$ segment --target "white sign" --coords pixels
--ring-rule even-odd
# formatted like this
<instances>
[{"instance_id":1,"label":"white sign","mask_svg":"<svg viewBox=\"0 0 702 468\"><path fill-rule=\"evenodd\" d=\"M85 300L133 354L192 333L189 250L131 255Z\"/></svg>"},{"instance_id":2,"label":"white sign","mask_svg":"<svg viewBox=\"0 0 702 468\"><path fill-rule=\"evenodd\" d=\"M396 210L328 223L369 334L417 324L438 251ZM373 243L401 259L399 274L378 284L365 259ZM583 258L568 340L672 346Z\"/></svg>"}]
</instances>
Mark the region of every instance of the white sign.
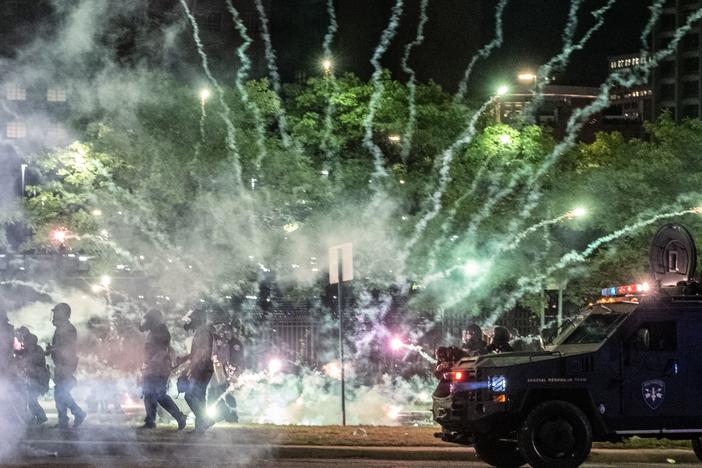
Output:
<instances>
[{"instance_id":1,"label":"white sign","mask_svg":"<svg viewBox=\"0 0 702 468\"><path fill-rule=\"evenodd\" d=\"M353 256L352 243L346 243L336 246L330 247L329 252L329 284L335 284L339 283L339 266L341 261L341 281L349 281L353 279Z\"/></svg>"}]
</instances>

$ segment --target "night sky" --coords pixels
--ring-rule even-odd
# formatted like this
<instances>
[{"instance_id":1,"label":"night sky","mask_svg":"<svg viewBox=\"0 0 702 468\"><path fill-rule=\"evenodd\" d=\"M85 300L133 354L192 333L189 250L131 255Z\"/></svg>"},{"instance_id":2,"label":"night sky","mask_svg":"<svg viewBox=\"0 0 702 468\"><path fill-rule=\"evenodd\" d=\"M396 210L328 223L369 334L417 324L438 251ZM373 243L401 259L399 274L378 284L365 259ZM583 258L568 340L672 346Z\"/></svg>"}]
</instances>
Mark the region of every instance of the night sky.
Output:
<instances>
[{"instance_id":1,"label":"night sky","mask_svg":"<svg viewBox=\"0 0 702 468\"><path fill-rule=\"evenodd\" d=\"M493 37L496 0L432 0L430 4L425 44L413 53L412 63L422 81L432 79L450 90L454 89L473 53ZM477 68L473 88L474 92L489 93L496 82L508 81L522 69L534 69L561 49L561 35L565 25L570 2L566 0L512 0L505 12L505 44L486 62L481 62ZM607 56L639 51L640 33L648 17L648 0L619 0L606 16L605 26L590 40L586 49L573 55L572 63L558 79L559 84L598 85L607 75ZM336 0L339 29L333 47L338 70L349 70L368 77L371 70L369 60L381 34L387 23L394 0ZM284 62L306 57L306 69L313 70L318 60L327 19L324 2L311 0L286 0L286 6L279 15L273 34L284 69L293 70L298 64ZM419 0L407 0L400 30L383 62L400 79L407 78L400 72L400 58L405 44L414 38L418 18ZM606 0L586 0L581 10L581 20L578 37L593 23L590 12L604 4ZM286 54L286 47L298 48L297 53Z\"/></svg>"}]
</instances>

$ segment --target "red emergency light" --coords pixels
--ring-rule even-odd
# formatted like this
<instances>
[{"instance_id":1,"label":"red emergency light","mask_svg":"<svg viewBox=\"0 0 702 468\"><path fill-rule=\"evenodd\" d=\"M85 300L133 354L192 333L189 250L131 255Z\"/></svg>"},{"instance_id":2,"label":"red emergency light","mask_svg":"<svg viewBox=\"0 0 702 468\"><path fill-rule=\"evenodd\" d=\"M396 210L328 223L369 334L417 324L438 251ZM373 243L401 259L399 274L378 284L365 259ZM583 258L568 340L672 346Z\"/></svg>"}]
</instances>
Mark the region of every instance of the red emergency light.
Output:
<instances>
[{"instance_id":1,"label":"red emergency light","mask_svg":"<svg viewBox=\"0 0 702 468\"><path fill-rule=\"evenodd\" d=\"M467 375L465 372L461 371L452 371L444 374L444 379L449 381L452 382L462 382L466 380L467 380Z\"/></svg>"}]
</instances>

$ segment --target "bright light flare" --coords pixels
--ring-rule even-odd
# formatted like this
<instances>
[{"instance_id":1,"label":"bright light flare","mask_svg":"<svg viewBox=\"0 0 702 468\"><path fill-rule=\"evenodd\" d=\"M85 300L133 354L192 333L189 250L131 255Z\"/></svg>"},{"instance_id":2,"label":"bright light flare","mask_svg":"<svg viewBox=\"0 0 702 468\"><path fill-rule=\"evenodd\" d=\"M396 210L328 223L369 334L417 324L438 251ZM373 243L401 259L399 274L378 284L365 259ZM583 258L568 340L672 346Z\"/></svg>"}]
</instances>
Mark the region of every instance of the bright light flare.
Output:
<instances>
[{"instance_id":1,"label":"bright light flare","mask_svg":"<svg viewBox=\"0 0 702 468\"><path fill-rule=\"evenodd\" d=\"M112 279L111 278L109 275L102 275L100 278L100 285L104 288L108 288L111 284Z\"/></svg>"},{"instance_id":2,"label":"bright light flare","mask_svg":"<svg viewBox=\"0 0 702 468\"><path fill-rule=\"evenodd\" d=\"M481 265L474 260L467 260L463 266L463 271L465 275L470 276L475 276L479 274L482 270Z\"/></svg>"},{"instance_id":3,"label":"bright light flare","mask_svg":"<svg viewBox=\"0 0 702 468\"><path fill-rule=\"evenodd\" d=\"M401 141L401 136L397 134L391 134L388 136L388 140L392 143L395 144L399 144Z\"/></svg>"},{"instance_id":4,"label":"bright light flare","mask_svg":"<svg viewBox=\"0 0 702 468\"><path fill-rule=\"evenodd\" d=\"M205 101L210 97L210 90L205 88L200 91L200 100L204 102Z\"/></svg>"},{"instance_id":5,"label":"bright light flare","mask_svg":"<svg viewBox=\"0 0 702 468\"><path fill-rule=\"evenodd\" d=\"M396 337L390 341L390 347L393 351L397 351L401 349L405 346L403 341L400 338Z\"/></svg>"},{"instance_id":6,"label":"bright light flare","mask_svg":"<svg viewBox=\"0 0 702 468\"><path fill-rule=\"evenodd\" d=\"M497 96L502 96L507 94L508 92L509 94L509 87L506 85L502 85L498 87L496 93Z\"/></svg>"},{"instance_id":7,"label":"bright light flare","mask_svg":"<svg viewBox=\"0 0 702 468\"><path fill-rule=\"evenodd\" d=\"M268 370L270 374L275 374L280 373L283 367L283 363L280 359L276 358L273 358L269 360L268 365Z\"/></svg>"},{"instance_id":8,"label":"bright light flare","mask_svg":"<svg viewBox=\"0 0 702 468\"><path fill-rule=\"evenodd\" d=\"M341 380L341 367L338 361L333 361L321 366L325 374L333 379L337 380Z\"/></svg>"},{"instance_id":9,"label":"bright light flare","mask_svg":"<svg viewBox=\"0 0 702 468\"><path fill-rule=\"evenodd\" d=\"M388 408L387 413L386 413L389 418L395 420L399 418L401 411L402 413L402 407L393 405Z\"/></svg>"},{"instance_id":10,"label":"bright light flare","mask_svg":"<svg viewBox=\"0 0 702 468\"><path fill-rule=\"evenodd\" d=\"M333 62L329 59L324 59L322 62L322 67L325 73L329 74L331 71L333 67Z\"/></svg>"},{"instance_id":11,"label":"bright light flare","mask_svg":"<svg viewBox=\"0 0 702 468\"><path fill-rule=\"evenodd\" d=\"M504 145L508 145L511 144L512 140L510 135L506 134L503 134L498 137L499 142Z\"/></svg>"},{"instance_id":12,"label":"bright light flare","mask_svg":"<svg viewBox=\"0 0 702 468\"><path fill-rule=\"evenodd\" d=\"M586 209L582 207L577 207L572 210L566 213L565 215L566 219L570 219L581 218L587 215L588 213L587 209Z\"/></svg>"},{"instance_id":13,"label":"bright light flare","mask_svg":"<svg viewBox=\"0 0 702 468\"><path fill-rule=\"evenodd\" d=\"M217 409L215 405L210 405L212 406L207 407L206 413L209 418L215 418L217 415Z\"/></svg>"},{"instance_id":14,"label":"bright light flare","mask_svg":"<svg viewBox=\"0 0 702 468\"><path fill-rule=\"evenodd\" d=\"M51 239L55 242L62 244L65 243L66 240L68 236L68 231L64 229L56 229L51 232Z\"/></svg>"}]
</instances>

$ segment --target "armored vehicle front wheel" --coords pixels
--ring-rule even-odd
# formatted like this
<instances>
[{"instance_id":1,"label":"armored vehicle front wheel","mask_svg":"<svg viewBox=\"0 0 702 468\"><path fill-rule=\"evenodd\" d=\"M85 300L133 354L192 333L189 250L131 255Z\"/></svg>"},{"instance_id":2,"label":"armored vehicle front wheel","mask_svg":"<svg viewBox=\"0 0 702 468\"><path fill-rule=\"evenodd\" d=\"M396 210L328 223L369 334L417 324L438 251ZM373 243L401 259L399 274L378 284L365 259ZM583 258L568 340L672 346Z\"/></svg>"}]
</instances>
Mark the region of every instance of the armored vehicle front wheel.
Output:
<instances>
[{"instance_id":1,"label":"armored vehicle front wheel","mask_svg":"<svg viewBox=\"0 0 702 468\"><path fill-rule=\"evenodd\" d=\"M482 461L492 466L506 468L514 468L519 467L525 464L525 460L519 451L516 440L508 440L502 439L496 434L492 433L476 435L474 446L477 454Z\"/></svg>"},{"instance_id":2,"label":"armored vehicle front wheel","mask_svg":"<svg viewBox=\"0 0 702 468\"><path fill-rule=\"evenodd\" d=\"M692 447L696 456L697 456L700 461L702 461L702 436L698 436L697 438L693 439L692 440Z\"/></svg>"},{"instance_id":3,"label":"armored vehicle front wheel","mask_svg":"<svg viewBox=\"0 0 702 468\"><path fill-rule=\"evenodd\" d=\"M519 448L526 461L535 468L566 468L577 467L584 463L589 454L592 444L592 430L588 418L577 406L565 401L548 401L536 406L527 416L518 435Z\"/></svg>"}]
</instances>

